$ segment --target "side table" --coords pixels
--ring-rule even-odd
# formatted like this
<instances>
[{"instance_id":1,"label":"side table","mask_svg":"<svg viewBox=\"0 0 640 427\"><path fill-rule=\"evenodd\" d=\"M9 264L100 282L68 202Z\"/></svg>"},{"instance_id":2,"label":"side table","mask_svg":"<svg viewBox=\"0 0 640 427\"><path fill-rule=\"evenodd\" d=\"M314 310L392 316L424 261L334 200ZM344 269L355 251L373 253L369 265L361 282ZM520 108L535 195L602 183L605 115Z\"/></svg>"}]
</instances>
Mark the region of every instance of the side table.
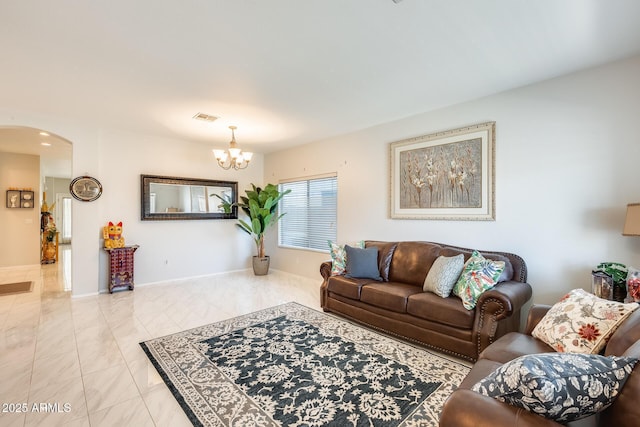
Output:
<instances>
[{"instance_id":1,"label":"side table","mask_svg":"<svg viewBox=\"0 0 640 427\"><path fill-rule=\"evenodd\" d=\"M132 245L119 248L104 248L109 253L110 257L109 284L109 292L112 293L115 288L127 287L132 291L134 288L134 253L139 247L139 245Z\"/></svg>"}]
</instances>

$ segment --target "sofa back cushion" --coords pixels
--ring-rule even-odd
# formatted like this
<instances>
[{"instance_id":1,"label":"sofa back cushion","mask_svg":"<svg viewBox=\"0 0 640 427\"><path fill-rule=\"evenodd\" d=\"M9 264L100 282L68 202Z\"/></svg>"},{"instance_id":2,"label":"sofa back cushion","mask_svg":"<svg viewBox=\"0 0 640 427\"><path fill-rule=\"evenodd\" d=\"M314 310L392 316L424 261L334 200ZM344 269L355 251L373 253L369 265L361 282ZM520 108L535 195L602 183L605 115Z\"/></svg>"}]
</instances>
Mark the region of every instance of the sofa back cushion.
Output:
<instances>
[{"instance_id":1,"label":"sofa back cushion","mask_svg":"<svg viewBox=\"0 0 640 427\"><path fill-rule=\"evenodd\" d=\"M376 246L378 250L378 260L380 275L384 281L402 282L422 287L429 270L438 256L452 257L462 253L467 261L474 249L463 248L422 241L404 242L391 242L367 240L364 247ZM527 276L526 263L518 256L510 253L481 251L482 255L488 259L505 262L505 268L497 282L512 280L526 282Z\"/></svg>"},{"instance_id":2,"label":"sofa back cushion","mask_svg":"<svg viewBox=\"0 0 640 427\"><path fill-rule=\"evenodd\" d=\"M380 275L383 281L389 281L389 272L392 258L398 242L365 241L365 246L366 248L374 246L378 248L378 263Z\"/></svg>"},{"instance_id":3,"label":"sofa back cushion","mask_svg":"<svg viewBox=\"0 0 640 427\"><path fill-rule=\"evenodd\" d=\"M429 270L436 259L440 254L442 247L438 244L426 242L399 242L396 247L391 262L389 272L389 281L410 284L422 288L426 277Z\"/></svg>"},{"instance_id":4,"label":"sofa back cushion","mask_svg":"<svg viewBox=\"0 0 640 427\"><path fill-rule=\"evenodd\" d=\"M486 258L495 261L501 261L505 262L505 267L498 279L496 283L512 280L519 280L514 278L514 269L510 259L506 256L502 254L489 252L479 252ZM448 257L454 256L462 253L465 258L465 262L471 257L473 250L469 249L449 247L444 247L441 252L441 255Z\"/></svg>"},{"instance_id":5,"label":"sofa back cushion","mask_svg":"<svg viewBox=\"0 0 640 427\"><path fill-rule=\"evenodd\" d=\"M621 356L631 347L640 340L640 309L636 310L623 321L609 339L606 346L604 354L606 356Z\"/></svg>"}]
</instances>

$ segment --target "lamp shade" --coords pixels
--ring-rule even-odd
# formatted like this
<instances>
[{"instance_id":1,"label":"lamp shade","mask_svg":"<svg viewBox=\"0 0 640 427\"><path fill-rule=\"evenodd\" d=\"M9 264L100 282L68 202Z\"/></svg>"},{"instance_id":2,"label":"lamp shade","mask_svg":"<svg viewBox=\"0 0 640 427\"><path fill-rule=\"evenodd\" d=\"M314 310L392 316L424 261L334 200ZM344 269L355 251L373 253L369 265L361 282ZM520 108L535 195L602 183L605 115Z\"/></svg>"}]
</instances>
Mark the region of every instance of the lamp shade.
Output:
<instances>
[{"instance_id":1,"label":"lamp shade","mask_svg":"<svg viewBox=\"0 0 640 427\"><path fill-rule=\"evenodd\" d=\"M640 236L640 203L633 203L627 205L627 209L625 222L623 231L623 235L628 236Z\"/></svg>"}]
</instances>

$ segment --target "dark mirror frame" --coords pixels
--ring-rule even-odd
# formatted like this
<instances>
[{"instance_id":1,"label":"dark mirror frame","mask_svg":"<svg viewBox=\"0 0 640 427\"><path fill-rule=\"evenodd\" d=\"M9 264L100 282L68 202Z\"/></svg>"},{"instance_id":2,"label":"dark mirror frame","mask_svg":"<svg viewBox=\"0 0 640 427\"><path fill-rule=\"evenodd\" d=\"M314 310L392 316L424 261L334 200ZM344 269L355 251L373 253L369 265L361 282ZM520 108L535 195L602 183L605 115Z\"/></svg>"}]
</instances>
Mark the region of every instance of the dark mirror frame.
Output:
<instances>
[{"instance_id":1,"label":"dark mirror frame","mask_svg":"<svg viewBox=\"0 0 640 427\"><path fill-rule=\"evenodd\" d=\"M237 205L238 197L238 183L233 181L225 181L191 178L171 177L151 175L141 175L141 218L143 221L150 220L190 220L213 219L238 219L238 209ZM217 187L229 187L232 191L232 209L230 213L150 213L150 183L186 185Z\"/></svg>"}]
</instances>

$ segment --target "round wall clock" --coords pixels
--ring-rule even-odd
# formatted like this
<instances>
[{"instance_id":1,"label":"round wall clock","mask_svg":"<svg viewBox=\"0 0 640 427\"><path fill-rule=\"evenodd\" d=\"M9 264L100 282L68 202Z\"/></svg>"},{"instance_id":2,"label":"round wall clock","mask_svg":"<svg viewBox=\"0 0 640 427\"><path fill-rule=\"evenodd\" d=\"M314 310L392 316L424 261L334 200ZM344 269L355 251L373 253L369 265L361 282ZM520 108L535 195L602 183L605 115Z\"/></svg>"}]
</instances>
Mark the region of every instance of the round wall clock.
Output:
<instances>
[{"instance_id":1,"label":"round wall clock","mask_svg":"<svg viewBox=\"0 0 640 427\"><path fill-rule=\"evenodd\" d=\"M71 195L78 200L88 202L98 199L102 193L102 186L98 180L89 176L81 176L72 180L69 187Z\"/></svg>"}]
</instances>

